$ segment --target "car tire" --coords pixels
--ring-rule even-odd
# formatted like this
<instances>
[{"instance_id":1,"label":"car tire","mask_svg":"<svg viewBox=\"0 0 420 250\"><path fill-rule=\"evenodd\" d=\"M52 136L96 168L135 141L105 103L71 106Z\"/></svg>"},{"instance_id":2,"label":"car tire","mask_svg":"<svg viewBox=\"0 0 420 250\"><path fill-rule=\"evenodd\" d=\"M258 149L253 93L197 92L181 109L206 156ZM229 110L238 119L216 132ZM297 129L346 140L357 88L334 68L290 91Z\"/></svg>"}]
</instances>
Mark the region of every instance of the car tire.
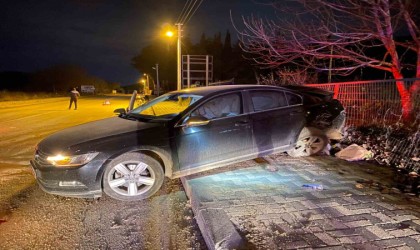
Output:
<instances>
[{"instance_id":1,"label":"car tire","mask_svg":"<svg viewBox=\"0 0 420 250\"><path fill-rule=\"evenodd\" d=\"M323 132L318 129L310 127L304 127L301 131L295 145L291 150L287 151L288 154L293 157L301 157L315 155L319 153L326 147L328 143L328 139Z\"/></svg>"},{"instance_id":2,"label":"car tire","mask_svg":"<svg viewBox=\"0 0 420 250\"><path fill-rule=\"evenodd\" d=\"M150 197L160 189L163 183L164 177L164 172L160 163L151 157L140 153L130 152L119 156L112 160L106 167L103 177L103 191L109 196L115 199L126 201L133 201L142 200Z\"/></svg>"}]
</instances>

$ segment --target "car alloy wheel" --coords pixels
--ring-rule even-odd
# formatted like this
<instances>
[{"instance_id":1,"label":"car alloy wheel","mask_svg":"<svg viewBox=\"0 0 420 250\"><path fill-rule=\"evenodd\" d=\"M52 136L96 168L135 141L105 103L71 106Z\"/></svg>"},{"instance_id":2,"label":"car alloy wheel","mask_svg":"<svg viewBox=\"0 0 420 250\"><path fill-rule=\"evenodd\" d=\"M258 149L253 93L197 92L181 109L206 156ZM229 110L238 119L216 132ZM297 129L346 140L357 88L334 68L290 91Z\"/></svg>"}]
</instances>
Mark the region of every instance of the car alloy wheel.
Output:
<instances>
[{"instance_id":1,"label":"car alloy wheel","mask_svg":"<svg viewBox=\"0 0 420 250\"><path fill-rule=\"evenodd\" d=\"M162 167L156 160L149 156L138 153L126 153L114 159L108 165L105 171L103 178L104 192L108 195L115 199L132 201L144 199L149 197L158 191L163 183L164 175Z\"/></svg>"},{"instance_id":2,"label":"car alloy wheel","mask_svg":"<svg viewBox=\"0 0 420 250\"><path fill-rule=\"evenodd\" d=\"M287 152L290 156L295 157L309 156L314 155L319 153L327 146L328 140L326 136L319 130L315 128L307 128L303 128L295 145L292 149Z\"/></svg>"}]
</instances>

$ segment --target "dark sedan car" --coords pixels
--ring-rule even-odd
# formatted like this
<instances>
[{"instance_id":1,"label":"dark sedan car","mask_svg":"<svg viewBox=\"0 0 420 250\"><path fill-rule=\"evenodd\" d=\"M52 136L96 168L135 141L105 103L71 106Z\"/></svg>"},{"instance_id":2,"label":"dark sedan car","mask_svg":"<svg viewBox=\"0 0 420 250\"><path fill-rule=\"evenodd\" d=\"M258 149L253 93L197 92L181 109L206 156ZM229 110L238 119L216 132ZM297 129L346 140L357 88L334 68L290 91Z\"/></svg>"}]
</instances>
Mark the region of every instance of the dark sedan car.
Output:
<instances>
[{"instance_id":1,"label":"dark sedan car","mask_svg":"<svg viewBox=\"0 0 420 250\"><path fill-rule=\"evenodd\" d=\"M35 156L31 162L39 185L46 192L60 195L78 197L100 197L103 190L107 195L120 200L140 200L149 197L159 190L165 177L176 178L277 152L287 152L293 156L306 156L320 153L328 143L328 135L337 134L344 123L344 111L342 105L332 98L332 94L318 89L302 87L281 87L254 85L230 85L187 89L165 94L127 113L123 112L118 116L77 126L60 131L46 138L37 145Z\"/></svg>"}]
</instances>

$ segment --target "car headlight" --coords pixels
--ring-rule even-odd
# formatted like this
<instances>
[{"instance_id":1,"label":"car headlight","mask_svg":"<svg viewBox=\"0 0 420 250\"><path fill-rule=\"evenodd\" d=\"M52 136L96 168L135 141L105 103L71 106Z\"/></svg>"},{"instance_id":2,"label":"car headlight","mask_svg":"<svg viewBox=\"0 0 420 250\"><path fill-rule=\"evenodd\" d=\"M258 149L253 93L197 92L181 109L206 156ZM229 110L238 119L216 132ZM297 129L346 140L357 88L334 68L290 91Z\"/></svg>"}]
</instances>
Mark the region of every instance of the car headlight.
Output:
<instances>
[{"instance_id":1,"label":"car headlight","mask_svg":"<svg viewBox=\"0 0 420 250\"><path fill-rule=\"evenodd\" d=\"M93 152L95 153L90 153L78 155L75 155L71 156L58 154L53 156L49 156L47 157L47 161L51 163L52 165L60 167L65 167L78 166L83 165L89 162L95 157L98 155L98 152Z\"/></svg>"}]
</instances>

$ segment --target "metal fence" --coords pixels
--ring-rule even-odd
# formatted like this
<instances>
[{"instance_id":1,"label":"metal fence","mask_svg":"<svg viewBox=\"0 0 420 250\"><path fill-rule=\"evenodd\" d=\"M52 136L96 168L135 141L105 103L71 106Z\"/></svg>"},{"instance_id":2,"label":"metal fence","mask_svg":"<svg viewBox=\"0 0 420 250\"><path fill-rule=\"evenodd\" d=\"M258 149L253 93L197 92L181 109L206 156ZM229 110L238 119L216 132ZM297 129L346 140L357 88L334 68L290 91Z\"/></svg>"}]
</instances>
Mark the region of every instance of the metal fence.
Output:
<instances>
[{"instance_id":1,"label":"metal fence","mask_svg":"<svg viewBox=\"0 0 420 250\"><path fill-rule=\"evenodd\" d=\"M334 98L340 100L346 110L346 126L364 126L375 125L383 128L400 121L402 116L401 98L397 89L397 81L401 81L408 90L417 79L404 79L402 80L364 81L323 84L308 84L308 86L316 87L334 92ZM420 161L418 161L420 151L419 147L420 139L419 123L420 119L420 93L416 93L416 95L411 97L413 108L413 113L415 117L414 124L412 124L414 129L411 133L407 133L405 137L397 136L398 132L398 125L396 131L387 135L386 145L389 149L389 165L404 168L411 171L420 171Z\"/></svg>"},{"instance_id":2,"label":"metal fence","mask_svg":"<svg viewBox=\"0 0 420 250\"><path fill-rule=\"evenodd\" d=\"M338 83L318 84L308 84L308 86L320 88L334 92L334 97L341 101L346 110L347 124L348 126L375 125L386 125L393 124L401 119L402 112L401 103L401 99L396 84L399 81L403 83L408 90L411 87L417 79L404 79L400 80L359 81ZM419 115L420 107L420 98L418 93L417 96L412 99L414 115Z\"/></svg>"}]
</instances>

